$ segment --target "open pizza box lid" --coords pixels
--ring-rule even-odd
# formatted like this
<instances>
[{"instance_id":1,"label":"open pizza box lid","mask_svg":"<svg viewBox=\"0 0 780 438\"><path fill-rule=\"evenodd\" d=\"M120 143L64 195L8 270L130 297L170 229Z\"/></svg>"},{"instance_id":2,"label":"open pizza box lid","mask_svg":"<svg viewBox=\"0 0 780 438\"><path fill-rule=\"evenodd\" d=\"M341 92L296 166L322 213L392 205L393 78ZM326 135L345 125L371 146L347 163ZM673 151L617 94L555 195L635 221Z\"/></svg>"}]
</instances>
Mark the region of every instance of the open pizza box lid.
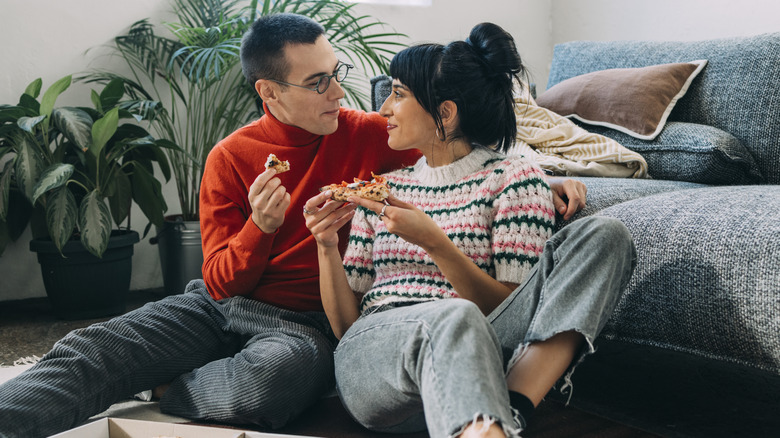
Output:
<instances>
[{"instance_id":1,"label":"open pizza box lid","mask_svg":"<svg viewBox=\"0 0 780 438\"><path fill-rule=\"evenodd\" d=\"M156 438L160 437L193 438L295 438L295 435L286 435L204 426L116 418L103 418L91 423L51 436L50 438Z\"/></svg>"}]
</instances>

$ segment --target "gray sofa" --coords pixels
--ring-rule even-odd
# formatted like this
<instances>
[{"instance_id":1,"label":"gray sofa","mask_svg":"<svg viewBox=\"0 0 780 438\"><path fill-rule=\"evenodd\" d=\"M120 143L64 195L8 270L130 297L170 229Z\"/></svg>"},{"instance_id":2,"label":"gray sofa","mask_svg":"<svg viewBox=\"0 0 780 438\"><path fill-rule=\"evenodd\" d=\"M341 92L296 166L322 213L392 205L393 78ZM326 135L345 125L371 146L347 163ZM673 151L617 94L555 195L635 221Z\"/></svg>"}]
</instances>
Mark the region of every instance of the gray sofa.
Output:
<instances>
[{"instance_id":1,"label":"gray sofa","mask_svg":"<svg viewBox=\"0 0 780 438\"><path fill-rule=\"evenodd\" d=\"M669 436L771 436L780 428L780 304L780 33L694 42L580 41L556 45L547 89L566 79L594 71L706 59L708 63L675 107L663 132L652 141L640 140L614 130L580 123L587 130L608 136L645 157L652 179L578 178L588 186L588 206L572 220L595 214L619 218L633 234L638 253L638 265L627 289L598 342L600 350L575 373L571 404ZM384 98L383 81L375 77L372 90L375 105Z\"/></svg>"}]
</instances>

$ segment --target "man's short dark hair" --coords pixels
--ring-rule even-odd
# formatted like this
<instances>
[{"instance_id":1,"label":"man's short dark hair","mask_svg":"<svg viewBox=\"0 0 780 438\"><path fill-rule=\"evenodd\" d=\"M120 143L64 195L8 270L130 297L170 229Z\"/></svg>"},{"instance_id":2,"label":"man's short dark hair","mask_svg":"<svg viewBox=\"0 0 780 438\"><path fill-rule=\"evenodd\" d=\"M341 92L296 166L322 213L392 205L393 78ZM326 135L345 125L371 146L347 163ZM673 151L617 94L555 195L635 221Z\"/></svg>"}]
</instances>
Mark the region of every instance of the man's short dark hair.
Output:
<instances>
[{"instance_id":1,"label":"man's short dark hair","mask_svg":"<svg viewBox=\"0 0 780 438\"><path fill-rule=\"evenodd\" d=\"M284 54L285 47L289 44L314 44L318 37L326 33L324 27L310 18L302 15L287 13L277 13L258 18L244 35L242 39L240 52L243 74L252 87L258 79L271 79L283 81L287 79L288 67Z\"/></svg>"}]
</instances>

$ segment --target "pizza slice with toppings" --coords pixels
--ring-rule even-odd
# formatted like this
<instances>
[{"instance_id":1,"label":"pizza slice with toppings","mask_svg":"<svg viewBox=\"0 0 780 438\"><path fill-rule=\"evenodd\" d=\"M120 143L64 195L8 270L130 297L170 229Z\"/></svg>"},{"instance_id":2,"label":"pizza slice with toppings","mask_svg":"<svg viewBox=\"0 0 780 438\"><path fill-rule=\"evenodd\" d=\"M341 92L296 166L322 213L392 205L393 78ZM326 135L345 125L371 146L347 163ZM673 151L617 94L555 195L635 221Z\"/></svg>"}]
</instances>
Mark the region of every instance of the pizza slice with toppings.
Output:
<instances>
[{"instance_id":1,"label":"pizza slice with toppings","mask_svg":"<svg viewBox=\"0 0 780 438\"><path fill-rule=\"evenodd\" d=\"M330 189L332 193L331 199L339 201L346 201L348 197L353 196L380 202L385 201L389 195L390 191L385 178L381 176L374 175L372 171L373 180L369 181L361 180L356 177L352 183L343 182L339 184L331 184L320 188L321 193Z\"/></svg>"}]
</instances>

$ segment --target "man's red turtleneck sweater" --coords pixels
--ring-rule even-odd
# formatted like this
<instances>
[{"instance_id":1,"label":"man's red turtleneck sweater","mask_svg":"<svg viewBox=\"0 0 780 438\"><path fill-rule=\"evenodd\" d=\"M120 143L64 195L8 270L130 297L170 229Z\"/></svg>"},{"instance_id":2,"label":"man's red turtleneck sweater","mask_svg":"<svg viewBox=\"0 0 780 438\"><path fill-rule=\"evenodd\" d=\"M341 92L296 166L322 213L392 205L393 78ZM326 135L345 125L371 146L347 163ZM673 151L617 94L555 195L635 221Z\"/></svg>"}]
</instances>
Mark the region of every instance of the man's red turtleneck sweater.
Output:
<instances>
[{"instance_id":1,"label":"man's red turtleneck sweater","mask_svg":"<svg viewBox=\"0 0 780 438\"><path fill-rule=\"evenodd\" d=\"M395 152L387 146L386 119L378 114L342 108L337 131L331 135L320 136L280 122L268 112L258 120L236 131L215 146L207 159L200 191L200 218L204 257L203 277L212 298L219 299L240 295L284 308L299 311L322 310L319 288L316 242L305 224L302 212L305 201L319 193L320 186L358 178L370 180L371 172L380 173L413 164L419 156L417 151ZM291 196L291 203L282 226L273 234L265 234L252 222L248 194L249 187L264 169L264 164L269 153L290 162L291 170L278 176ZM345 225L340 232L340 242L345 249L349 227Z\"/></svg>"}]
</instances>

